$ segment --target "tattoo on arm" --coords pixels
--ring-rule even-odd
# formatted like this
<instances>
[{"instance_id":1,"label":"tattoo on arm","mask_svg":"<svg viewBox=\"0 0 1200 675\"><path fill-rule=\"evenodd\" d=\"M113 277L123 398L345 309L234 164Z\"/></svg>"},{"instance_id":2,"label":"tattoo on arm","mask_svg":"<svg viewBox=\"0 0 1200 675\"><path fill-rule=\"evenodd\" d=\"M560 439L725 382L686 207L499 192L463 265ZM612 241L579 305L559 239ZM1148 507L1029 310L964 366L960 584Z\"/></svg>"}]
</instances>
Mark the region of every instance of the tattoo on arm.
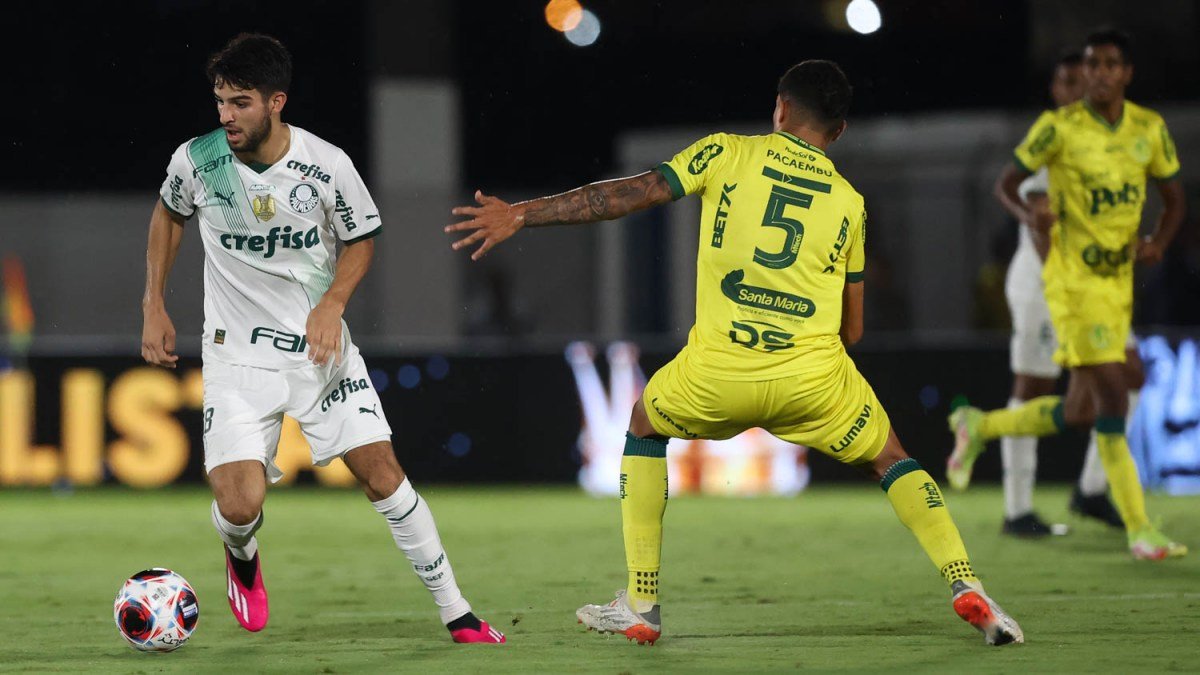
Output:
<instances>
[{"instance_id":1,"label":"tattoo on arm","mask_svg":"<svg viewBox=\"0 0 1200 675\"><path fill-rule=\"evenodd\" d=\"M630 213L665 203L671 200L670 186L658 169L630 177L593 183L561 194L525 202L525 226L543 226L594 222L619 218Z\"/></svg>"}]
</instances>

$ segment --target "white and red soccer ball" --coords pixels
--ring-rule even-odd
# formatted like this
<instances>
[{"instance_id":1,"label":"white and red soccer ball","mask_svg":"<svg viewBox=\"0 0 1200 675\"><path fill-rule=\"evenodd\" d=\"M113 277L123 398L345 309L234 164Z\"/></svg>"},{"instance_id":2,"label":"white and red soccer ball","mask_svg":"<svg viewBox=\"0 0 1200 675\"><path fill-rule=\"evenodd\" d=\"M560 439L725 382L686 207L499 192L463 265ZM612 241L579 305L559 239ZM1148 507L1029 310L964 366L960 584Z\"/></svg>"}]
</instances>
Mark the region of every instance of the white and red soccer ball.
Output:
<instances>
[{"instance_id":1,"label":"white and red soccer ball","mask_svg":"<svg viewBox=\"0 0 1200 675\"><path fill-rule=\"evenodd\" d=\"M136 574L124 582L114 601L114 619L121 634L135 650L151 652L165 652L177 649L186 643L197 625L199 609L195 592L183 577L165 568L153 568Z\"/></svg>"}]
</instances>

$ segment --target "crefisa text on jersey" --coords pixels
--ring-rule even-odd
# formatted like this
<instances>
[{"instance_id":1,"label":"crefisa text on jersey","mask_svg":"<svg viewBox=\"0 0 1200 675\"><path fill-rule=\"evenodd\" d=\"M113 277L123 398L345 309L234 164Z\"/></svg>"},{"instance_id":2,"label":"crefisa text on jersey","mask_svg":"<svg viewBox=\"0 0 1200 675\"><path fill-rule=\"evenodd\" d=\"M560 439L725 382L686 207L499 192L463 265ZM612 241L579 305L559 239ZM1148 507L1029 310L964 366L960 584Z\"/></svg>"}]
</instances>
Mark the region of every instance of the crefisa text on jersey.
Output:
<instances>
[{"instance_id":1,"label":"crefisa text on jersey","mask_svg":"<svg viewBox=\"0 0 1200 675\"><path fill-rule=\"evenodd\" d=\"M286 165L287 168L298 171L301 175L312 178L327 184L331 183L331 176L323 171L321 167L316 165L308 165L295 160L290 160Z\"/></svg>"}]
</instances>

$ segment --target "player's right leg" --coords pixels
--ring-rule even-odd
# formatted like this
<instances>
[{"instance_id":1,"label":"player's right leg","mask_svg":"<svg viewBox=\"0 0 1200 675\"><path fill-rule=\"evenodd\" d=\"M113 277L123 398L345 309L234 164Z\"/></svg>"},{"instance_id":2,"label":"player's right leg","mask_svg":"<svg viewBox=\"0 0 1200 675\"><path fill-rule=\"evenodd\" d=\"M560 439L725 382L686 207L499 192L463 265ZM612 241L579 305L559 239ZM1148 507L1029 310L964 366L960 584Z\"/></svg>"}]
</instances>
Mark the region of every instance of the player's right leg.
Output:
<instances>
[{"instance_id":1,"label":"player's right leg","mask_svg":"<svg viewBox=\"0 0 1200 675\"><path fill-rule=\"evenodd\" d=\"M261 558L255 533L263 522L262 508L268 479L277 481L280 475L272 460L281 430L285 387L276 371L209 361L203 367L204 395L204 464L213 493L212 520L224 545L228 598L231 610L240 625L248 631L260 631L270 618L267 595L262 576Z\"/></svg>"},{"instance_id":2,"label":"player's right leg","mask_svg":"<svg viewBox=\"0 0 1200 675\"><path fill-rule=\"evenodd\" d=\"M232 611L239 624L248 631L257 632L265 626L269 617L269 608L255 533L263 523L262 506L265 498L266 478L263 464L256 460L243 460L216 466L209 473L209 480L214 496L212 507L212 521L225 545L227 596Z\"/></svg>"},{"instance_id":3,"label":"player's right leg","mask_svg":"<svg viewBox=\"0 0 1200 675\"><path fill-rule=\"evenodd\" d=\"M889 429L884 447L864 465L880 483L901 522L911 531L950 587L952 595L952 607L959 616L983 633L987 644L996 646L1024 642L1023 633L1016 621L986 594L980 581L975 575L960 535L950 515L944 499L934 479L913 459L907 455L894 432Z\"/></svg>"}]
</instances>

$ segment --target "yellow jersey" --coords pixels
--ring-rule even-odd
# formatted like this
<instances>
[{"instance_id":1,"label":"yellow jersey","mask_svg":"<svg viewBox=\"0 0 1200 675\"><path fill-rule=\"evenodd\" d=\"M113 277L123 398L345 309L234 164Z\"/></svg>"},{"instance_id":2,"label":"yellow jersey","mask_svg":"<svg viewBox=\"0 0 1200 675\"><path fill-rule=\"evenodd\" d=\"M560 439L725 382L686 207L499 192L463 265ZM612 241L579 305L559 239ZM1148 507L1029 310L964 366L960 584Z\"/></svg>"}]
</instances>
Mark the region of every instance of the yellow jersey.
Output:
<instances>
[{"instance_id":1,"label":"yellow jersey","mask_svg":"<svg viewBox=\"0 0 1200 675\"><path fill-rule=\"evenodd\" d=\"M714 379L744 381L773 379L830 368L845 352L838 336L842 317L842 296L845 283L861 281L864 269L865 201L838 172L823 151L785 132L767 135L747 136L719 133L701 139L658 168L669 183L674 200L695 193L702 199L697 272L696 318L685 351L689 366Z\"/></svg>"},{"instance_id":2,"label":"yellow jersey","mask_svg":"<svg viewBox=\"0 0 1200 675\"><path fill-rule=\"evenodd\" d=\"M1058 218L1050 233L1052 245L1045 272L1047 276L1061 275L1066 286L1082 286L1104 279L1123 285L1131 279L1136 240L1146 196L1146 176L1162 181L1173 179L1181 169L1173 141L1160 114L1125 100L1123 113L1114 126L1110 124L1082 100L1041 115L1013 154L1018 165L1029 173L1048 165L1051 206Z\"/></svg>"}]
</instances>

